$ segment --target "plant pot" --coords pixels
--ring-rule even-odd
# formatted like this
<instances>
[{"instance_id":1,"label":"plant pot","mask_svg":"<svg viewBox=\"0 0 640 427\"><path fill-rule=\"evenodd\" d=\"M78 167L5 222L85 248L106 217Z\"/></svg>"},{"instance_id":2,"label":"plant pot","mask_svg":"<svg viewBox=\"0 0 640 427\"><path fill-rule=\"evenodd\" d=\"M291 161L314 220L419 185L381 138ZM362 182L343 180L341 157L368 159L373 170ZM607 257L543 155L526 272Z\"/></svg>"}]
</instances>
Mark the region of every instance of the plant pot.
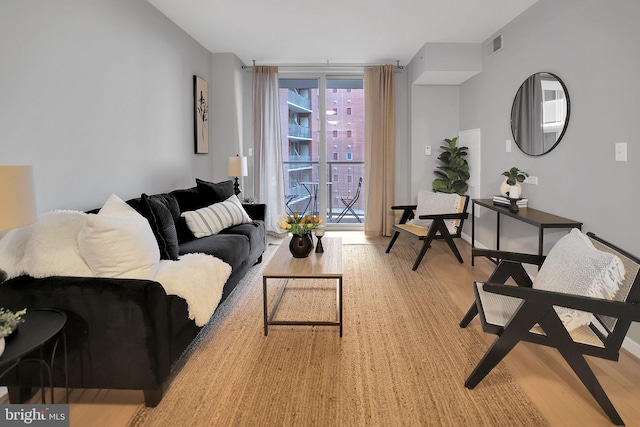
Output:
<instances>
[{"instance_id":1,"label":"plant pot","mask_svg":"<svg viewBox=\"0 0 640 427\"><path fill-rule=\"evenodd\" d=\"M4 337L2 338L0 338L0 355L1 357L5 349L5 341Z\"/></svg>"},{"instance_id":2,"label":"plant pot","mask_svg":"<svg viewBox=\"0 0 640 427\"><path fill-rule=\"evenodd\" d=\"M521 189L516 185L511 185L509 191L509 198L512 199L519 199L520 197Z\"/></svg>"},{"instance_id":3,"label":"plant pot","mask_svg":"<svg viewBox=\"0 0 640 427\"><path fill-rule=\"evenodd\" d=\"M509 197L510 186L506 181L506 177L500 187L500 193L505 197ZM519 182L516 181L516 187L518 187L519 191L519 197L522 197L522 187Z\"/></svg>"},{"instance_id":4,"label":"plant pot","mask_svg":"<svg viewBox=\"0 0 640 427\"><path fill-rule=\"evenodd\" d=\"M298 258L303 258L307 257L314 247L310 232L303 234L294 234L291 239L289 246L290 251L293 257Z\"/></svg>"}]
</instances>

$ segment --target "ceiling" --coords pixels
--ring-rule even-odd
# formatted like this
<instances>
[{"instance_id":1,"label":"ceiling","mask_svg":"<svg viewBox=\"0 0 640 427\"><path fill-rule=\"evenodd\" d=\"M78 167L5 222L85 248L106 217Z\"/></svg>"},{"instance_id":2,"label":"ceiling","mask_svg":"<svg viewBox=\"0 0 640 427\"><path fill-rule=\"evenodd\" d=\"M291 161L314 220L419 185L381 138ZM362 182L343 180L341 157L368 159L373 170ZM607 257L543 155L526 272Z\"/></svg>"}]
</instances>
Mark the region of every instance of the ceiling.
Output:
<instances>
[{"instance_id":1,"label":"ceiling","mask_svg":"<svg viewBox=\"0 0 640 427\"><path fill-rule=\"evenodd\" d=\"M248 66L255 60L257 64L364 64L397 63L405 66L425 43L481 43L538 0L332 0L316 1L284 0L147 0L212 53L234 53Z\"/></svg>"}]
</instances>

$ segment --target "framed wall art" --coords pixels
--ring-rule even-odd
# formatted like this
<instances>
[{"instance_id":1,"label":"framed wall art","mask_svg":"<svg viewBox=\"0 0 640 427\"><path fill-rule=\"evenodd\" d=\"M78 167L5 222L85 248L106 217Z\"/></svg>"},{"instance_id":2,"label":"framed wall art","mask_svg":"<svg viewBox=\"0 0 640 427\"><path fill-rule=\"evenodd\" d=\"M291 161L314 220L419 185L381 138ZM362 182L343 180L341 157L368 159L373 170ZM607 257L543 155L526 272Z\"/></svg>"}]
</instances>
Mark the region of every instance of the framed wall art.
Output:
<instances>
[{"instance_id":1,"label":"framed wall art","mask_svg":"<svg viewBox=\"0 0 640 427\"><path fill-rule=\"evenodd\" d=\"M194 76L194 99L195 103L194 108L194 128L195 150L195 154L204 154L208 153L208 133L209 115L208 111L209 107L208 98L208 85L207 81L197 76Z\"/></svg>"}]
</instances>

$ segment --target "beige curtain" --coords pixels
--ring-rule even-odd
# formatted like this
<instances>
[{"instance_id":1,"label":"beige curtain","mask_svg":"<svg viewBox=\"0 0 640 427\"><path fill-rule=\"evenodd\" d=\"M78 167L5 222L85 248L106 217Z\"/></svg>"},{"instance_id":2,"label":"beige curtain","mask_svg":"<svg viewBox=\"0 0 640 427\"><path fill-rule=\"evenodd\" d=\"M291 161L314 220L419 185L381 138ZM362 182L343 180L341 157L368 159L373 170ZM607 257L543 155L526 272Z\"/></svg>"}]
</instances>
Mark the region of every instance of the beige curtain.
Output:
<instances>
[{"instance_id":1,"label":"beige curtain","mask_svg":"<svg viewBox=\"0 0 640 427\"><path fill-rule=\"evenodd\" d=\"M365 234L370 236L391 235L395 215L391 209L394 199L395 130L394 65L384 65L366 69L364 79L365 101L365 180L362 186L366 189L365 196Z\"/></svg>"},{"instance_id":2,"label":"beige curtain","mask_svg":"<svg viewBox=\"0 0 640 427\"><path fill-rule=\"evenodd\" d=\"M278 68L273 66L253 66L253 106L254 128L254 187L260 203L265 203L267 207L265 225L268 233L282 233L277 224L285 210L284 201L284 184L282 154L282 142L280 124Z\"/></svg>"}]
</instances>

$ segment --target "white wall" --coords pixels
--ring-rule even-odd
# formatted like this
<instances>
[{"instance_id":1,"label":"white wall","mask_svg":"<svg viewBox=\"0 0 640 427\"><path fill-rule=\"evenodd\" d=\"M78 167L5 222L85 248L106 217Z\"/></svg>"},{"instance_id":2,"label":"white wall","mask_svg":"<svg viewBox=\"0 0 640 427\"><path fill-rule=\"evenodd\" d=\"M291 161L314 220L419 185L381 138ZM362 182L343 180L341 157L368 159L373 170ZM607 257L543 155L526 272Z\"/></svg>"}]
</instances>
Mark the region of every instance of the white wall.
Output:
<instances>
[{"instance_id":1,"label":"white wall","mask_svg":"<svg viewBox=\"0 0 640 427\"><path fill-rule=\"evenodd\" d=\"M217 53L212 55L212 72L215 77L211 85L211 97L210 101L211 109L211 142L215 150L213 160L214 182L234 179L227 176L227 158L237 155L247 155L244 148L247 138L245 134L245 91L251 91L251 87L246 88L244 79L246 72L242 70L242 62L234 53ZM251 189L245 188L251 180L246 178L240 178L241 197L253 195L248 193Z\"/></svg>"},{"instance_id":2,"label":"white wall","mask_svg":"<svg viewBox=\"0 0 640 427\"><path fill-rule=\"evenodd\" d=\"M28 164L34 167L37 206L40 213L57 208L86 209L100 206L109 194L114 193L125 199L138 196L142 192L155 193L193 185L195 177L213 179L212 150L209 155L193 155L193 75L199 75L212 84L211 54L144 0L56 0L7 0L0 3L0 164Z\"/></svg>"},{"instance_id":3,"label":"white wall","mask_svg":"<svg viewBox=\"0 0 640 427\"><path fill-rule=\"evenodd\" d=\"M637 53L640 42L640 26L636 25L640 12L640 3L626 0L541 0L502 29L504 49L485 59L482 73L460 85L460 129L482 128L482 196L490 197L497 192L502 179L501 172L515 166L539 177L539 186L524 185L524 193L532 207L584 222L584 231L591 231L635 254L640 256L640 230L637 220L640 202L637 196L637 172L640 166L640 146L637 132L640 92L640 57ZM542 71L555 73L566 83L571 103L571 117L565 137L551 153L538 157L526 156L514 145L512 153L505 152L505 139L512 139L510 128L510 111L513 98L520 85L530 74ZM500 248L530 252L536 250L535 230L519 222L504 220ZM477 238L492 248L496 216L487 212L477 223ZM614 162L614 142L628 142L628 162ZM545 253L563 232L545 233ZM640 329L635 325L629 335L640 343Z\"/></svg>"},{"instance_id":4,"label":"white wall","mask_svg":"<svg viewBox=\"0 0 640 427\"><path fill-rule=\"evenodd\" d=\"M409 202L415 204L418 190L431 190L433 181L436 177L434 170L441 164L437 159L441 151L440 146L444 143L444 139L456 137L459 129L458 122L458 115L459 107L458 102L459 90L458 86L429 86L411 85L411 149L410 153L412 174L410 187L412 198ZM432 154L429 156L425 155L425 146L430 146Z\"/></svg>"}]
</instances>

